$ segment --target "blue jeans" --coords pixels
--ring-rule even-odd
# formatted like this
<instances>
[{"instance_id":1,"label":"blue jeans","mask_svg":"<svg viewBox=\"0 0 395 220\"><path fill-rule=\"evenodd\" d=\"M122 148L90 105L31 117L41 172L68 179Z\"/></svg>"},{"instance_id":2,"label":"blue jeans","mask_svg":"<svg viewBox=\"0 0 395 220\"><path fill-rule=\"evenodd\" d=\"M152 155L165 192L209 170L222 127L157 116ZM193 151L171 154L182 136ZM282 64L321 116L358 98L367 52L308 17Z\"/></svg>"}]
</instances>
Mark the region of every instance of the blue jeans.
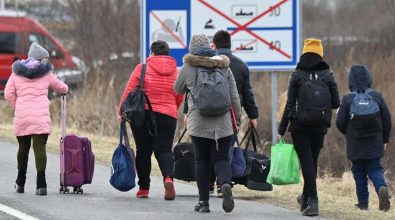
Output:
<instances>
[{"instance_id":1,"label":"blue jeans","mask_svg":"<svg viewBox=\"0 0 395 220\"><path fill-rule=\"evenodd\" d=\"M380 188L387 185L385 181L384 176L383 169L380 163L380 159L371 159L369 160L362 160L352 161L352 170L354 178L356 185L356 190L357 194L358 202L362 204L368 204L369 199L368 182L368 177L373 182L375 189L376 193L378 193Z\"/></svg>"}]
</instances>

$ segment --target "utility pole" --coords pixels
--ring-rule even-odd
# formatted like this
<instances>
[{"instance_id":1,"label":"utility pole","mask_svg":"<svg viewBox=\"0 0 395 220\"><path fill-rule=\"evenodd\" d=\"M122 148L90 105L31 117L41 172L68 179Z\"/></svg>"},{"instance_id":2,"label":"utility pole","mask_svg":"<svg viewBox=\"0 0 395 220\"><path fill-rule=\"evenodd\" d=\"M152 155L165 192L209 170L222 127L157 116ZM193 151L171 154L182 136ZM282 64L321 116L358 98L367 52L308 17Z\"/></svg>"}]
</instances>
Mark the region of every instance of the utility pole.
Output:
<instances>
[{"instance_id":1,"label":"utility pole","mask_svg":"<svg viewBox=\"0 0 395 220\"><path fill-rule=\"evenodd\" d=\"M5 9L5 4L4 0L0 0L0 9L3 10Z\"/></svg>"}]
</instances>

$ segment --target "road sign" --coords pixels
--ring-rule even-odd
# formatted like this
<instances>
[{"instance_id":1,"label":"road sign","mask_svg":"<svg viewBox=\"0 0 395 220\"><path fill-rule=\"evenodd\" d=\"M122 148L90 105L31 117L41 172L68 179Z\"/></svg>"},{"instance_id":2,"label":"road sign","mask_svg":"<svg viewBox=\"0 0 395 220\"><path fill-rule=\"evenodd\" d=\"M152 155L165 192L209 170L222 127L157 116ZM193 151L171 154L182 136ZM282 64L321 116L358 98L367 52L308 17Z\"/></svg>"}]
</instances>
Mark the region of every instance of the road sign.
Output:
<instances>
[{"instance_id":1,"label":"road sign","mask_svg":"<svg viewBox=\"0 0 395 220\"><path fill-rule=\"evenodd\" d=\"M182 57L188 52L189 40L193 34L206 34L210 39L219 30L228 30L232 37L232 51L248 64L249 68L255 70L286 70L295 68L300 52L300 25L300 0L202 0L141 0L141 29L142 61L149 55L149 45L156 40L163 40L169 43L171 50L171 55L176 58L178 66L182 66Z\"/></svg>"}]
</instances>

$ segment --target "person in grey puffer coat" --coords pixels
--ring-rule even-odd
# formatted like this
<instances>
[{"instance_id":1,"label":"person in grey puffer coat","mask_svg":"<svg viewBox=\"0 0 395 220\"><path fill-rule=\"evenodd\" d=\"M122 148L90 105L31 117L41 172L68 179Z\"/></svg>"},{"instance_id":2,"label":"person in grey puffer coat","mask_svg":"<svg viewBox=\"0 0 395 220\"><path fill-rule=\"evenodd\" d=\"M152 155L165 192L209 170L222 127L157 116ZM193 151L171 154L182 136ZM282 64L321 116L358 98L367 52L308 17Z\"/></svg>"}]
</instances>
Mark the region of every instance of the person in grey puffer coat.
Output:
<instances>
[{"instance_id":1,"label":"person in grey puffer coat","mask_svg":"<svg viewBox=\"0 0 395 220\"><path fill-rule=\"evenodd\" d=\"M379 209L386 212L390 207L389 195L388 190L380 160L384 155L384 147L389 141L391 126L391 115L381 93L371 90L372 79L369 71L364 65L354 65L350 68L349 75L349 88L351 92L367 92L377 104L379 108L379 125L381 125L379 129L375 129L374 123L368 123L370 127L363 128L369 132L362 137L359 134L361 129L352 122L350 111L356 93L352 93L346 94L343 98L341 105L338 112L336 123L338 130L346 136L347 154L348 159L352 161L352 171L355 180L358 202L355 206L362 210L367 210L369 201L368 182L367 176L373 183L376 191L379 197Z\"/></svg>"},{"instance_id":2,"label":"person in grey puffer coat","mask_svg":"<svg viewBox=\"0 0 395 220\"><path fill-rule=\"evenodd\" d=\"M195 82L198 67L203 67L209 69L219 68L228 80L232 106L237 120L240 122L241 110L239 97L234 77L229 67L230 60L225 56L219 56L216 51L210 48L209 40L205 35L194 35L191 40L189 50L191 52L184 57L184 64L181 69L174 85L174 90L180 94L188 93L187 101L189 107L187 115L187 127L188 133L191 137L195 149L196 171L196 178L199 191L199 202L195 207L195 212L210 212L209 207L209 192L210 164L212 163L220 185L223 196L223 208L225 212L230 212L234 209L234 204L231 187L231 178L232 174L229 159L229 153L231 145L231 138L234 133L230 112L218 116L210 117L200 115L195 106L191 94L192 88Z\"/></svg>"}]
</instances>

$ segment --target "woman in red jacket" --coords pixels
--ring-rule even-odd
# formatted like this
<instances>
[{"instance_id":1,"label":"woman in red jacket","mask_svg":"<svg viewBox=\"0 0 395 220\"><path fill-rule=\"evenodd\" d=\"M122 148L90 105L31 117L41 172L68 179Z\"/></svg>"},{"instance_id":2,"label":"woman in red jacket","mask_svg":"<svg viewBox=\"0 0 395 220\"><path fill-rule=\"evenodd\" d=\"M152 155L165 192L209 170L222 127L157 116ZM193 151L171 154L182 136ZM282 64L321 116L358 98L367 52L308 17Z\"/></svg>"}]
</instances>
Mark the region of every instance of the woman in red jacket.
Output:
<instances>
[{"instance_id":1,"label":"woman in red jacket","mask_svg":"<svg viewBox=\"0 0 395 220\"><path fill-rule=\"evenodd\" d=\"M151 160L151 156L153 152L157 160L164 179L165 197L166 201L175 199L175 192L173 180L173 168L174 162L173 155L171 150L177 122L177 114L178 108L183 100L183 96L175 93L173 89L173 85L177 77L176 60L169 55L169 47L167 43L162 41L157 41L151 44L151 53L146 62L147 66L146 73L144 80L143 88L151 103L156 118L157 128L157 136L154 138L149 135L146 124L138 128L131 125L132 131L136 145L136 167L137 169L139 190L136 195L139 198L148 198L150 185ZM141 73L142 65L138 64L135 68L123 93L120 104L124 101L129 93L135 89L139 82Z\"/></svg>"}]
</instances>

